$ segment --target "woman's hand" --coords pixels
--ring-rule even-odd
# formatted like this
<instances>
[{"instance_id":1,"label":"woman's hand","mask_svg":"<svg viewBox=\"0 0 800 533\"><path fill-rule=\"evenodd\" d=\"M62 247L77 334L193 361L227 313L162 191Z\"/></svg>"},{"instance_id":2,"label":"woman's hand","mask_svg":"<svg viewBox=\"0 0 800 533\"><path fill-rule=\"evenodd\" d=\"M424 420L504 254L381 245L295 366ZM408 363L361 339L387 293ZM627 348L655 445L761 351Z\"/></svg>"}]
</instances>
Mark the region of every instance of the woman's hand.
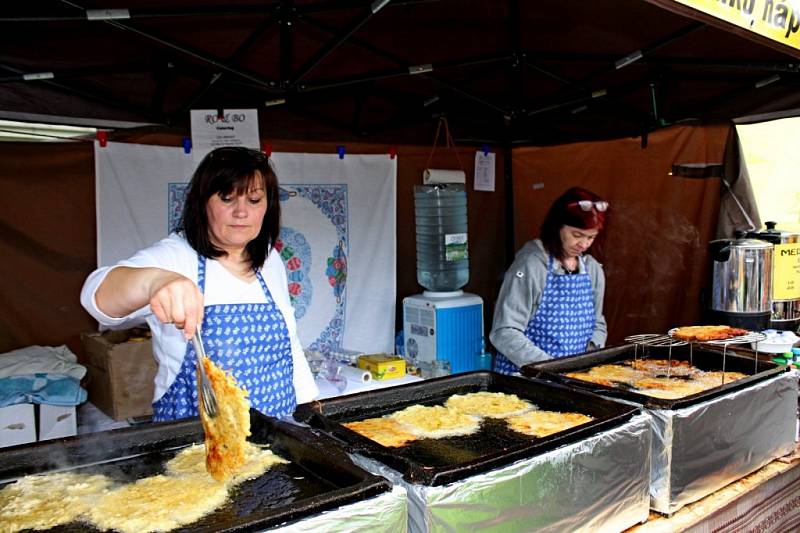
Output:
<instances>
[{"instance_id":1,"label":"woman's hand","mask_svg":"<svg viewBox=\"0 0 800 533\"><path fill-rule=\"evenodd\" d=\"M96 291L95 296L98 308L110 317L124 317L149 304L154 315L164 324L173 324L184 333L184 337L188 340L193 336L196 329L202 322L204 309L203 294L192 280L178 273L158 268L146 268L116 267L110 271Z\"/></svg>"},{"instance_id":2,"label":"woman's hand","mask_svg":"<svg viewBox=\"0 0 800 533\"><path fill-rule=\"evenodd\" d=\"M203 295L195 283L182 275L173 272L163 271L163 275L154 280L151 286L151 295L149 302L153 314L162 322L167 324L172 323L178 329L184 331L184 337L188 340L193 336L199 324L202 324L204 307L203 302Z\"/></svg>"}]
</instances>

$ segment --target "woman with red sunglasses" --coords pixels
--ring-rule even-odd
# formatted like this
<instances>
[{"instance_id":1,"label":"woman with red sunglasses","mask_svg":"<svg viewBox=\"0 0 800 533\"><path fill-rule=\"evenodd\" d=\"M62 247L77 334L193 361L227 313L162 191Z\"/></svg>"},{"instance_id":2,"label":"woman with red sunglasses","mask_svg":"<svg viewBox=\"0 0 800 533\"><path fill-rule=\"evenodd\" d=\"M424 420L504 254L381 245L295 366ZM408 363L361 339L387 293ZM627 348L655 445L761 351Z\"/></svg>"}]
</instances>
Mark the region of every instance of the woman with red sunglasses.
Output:
<instances>
[{"instance_id":1,"label":"woman with red sunglasses","mask_svg":"<svg viewBox=\"0 0 800 533\"><path fill-rule=\"evenodd\" d=\"M494 368L497 372L508 374L516 373L525 364L579 353L604 346L607 336L606 322L602 312L605 286L605 279L602 267L592 256L586 253L604 227L609 204L594 193L580 187L572 187L552 204L541 227L541 237L528 242L519 250L513 263L506 273L496 304L490 339L497 351Z\"/></svg>"}]
</instances>

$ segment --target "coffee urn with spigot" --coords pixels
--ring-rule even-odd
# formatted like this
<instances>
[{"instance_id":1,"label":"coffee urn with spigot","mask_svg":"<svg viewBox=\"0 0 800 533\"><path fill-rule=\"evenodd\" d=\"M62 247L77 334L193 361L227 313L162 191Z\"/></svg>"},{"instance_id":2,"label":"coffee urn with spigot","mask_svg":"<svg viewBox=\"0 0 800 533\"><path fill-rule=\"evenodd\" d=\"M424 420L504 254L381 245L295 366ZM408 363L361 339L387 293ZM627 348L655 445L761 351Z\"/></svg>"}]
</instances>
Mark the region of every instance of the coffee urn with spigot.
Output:
<instances>
[{"instance_id":1,"label":"coffee urn with spigot","mask_svg":"<svg viewBox=\"0 0 800 533\"><path fill-rule=\"evenodd\" d=\"M709 243L712 261L712 282L711 315L714 322L757 331L768 328L771 316L772 298L773 245L765 240L744 238L742 233L740 238L716 240Z\"/></svg>"}]
</instances>

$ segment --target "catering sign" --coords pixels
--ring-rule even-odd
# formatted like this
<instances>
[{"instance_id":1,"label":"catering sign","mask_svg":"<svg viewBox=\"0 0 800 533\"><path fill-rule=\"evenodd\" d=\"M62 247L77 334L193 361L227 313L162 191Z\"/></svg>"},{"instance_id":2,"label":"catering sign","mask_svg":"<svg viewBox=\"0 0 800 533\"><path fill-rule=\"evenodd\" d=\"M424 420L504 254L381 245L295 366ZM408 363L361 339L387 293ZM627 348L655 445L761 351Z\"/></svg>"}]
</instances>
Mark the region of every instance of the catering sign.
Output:
<instances>
[{"instance_id":1,"label":"catering sign","mask_svg":"<svg viewBox=\"0 0 800 533\"><path fill-rule=\"evenodd\" d=\"M791 300L800 299L800 243L789 243L783 244L775 245L774 252L773 300Z\"/></svg>"},{"instance_id":2,"label":"catering sign","mask_svg":"<svg viewBox=\"0 0 800 533\"><path fill-rule=\"evenodd\" d=\"M797 3L792 1L778 0L674 0L674 2L687 6L711 16L724 21L792 48L800 50L800 6L796 7ZM656 2L663 6L665 2Z\"/></svg>"},{"instance_id":3,"label":"catering sign","mask_svg":"<svg viewBox=\"0 0 800 533\"><path fill-rule=\"evenodd\" d=\"M192 155L195 161L200 161L209 152L217 148L224 147L241 146L256 149L260 149L257 109L225 109L221 110L191 110Z\"/></svg>"}]
</instances>

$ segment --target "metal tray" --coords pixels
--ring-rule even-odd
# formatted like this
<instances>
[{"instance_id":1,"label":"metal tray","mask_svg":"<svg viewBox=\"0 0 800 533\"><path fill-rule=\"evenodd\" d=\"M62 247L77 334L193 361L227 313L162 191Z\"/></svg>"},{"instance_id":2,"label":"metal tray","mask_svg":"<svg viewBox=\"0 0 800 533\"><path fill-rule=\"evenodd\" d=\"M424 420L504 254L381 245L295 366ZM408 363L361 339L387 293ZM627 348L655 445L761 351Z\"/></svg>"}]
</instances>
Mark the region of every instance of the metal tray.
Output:
<instances>
[{"instance_id":1,"label":"metal tray","mask_svg":"<svg viewBox=\"0 0 800 533\"><path fill-rule=\"evenodd\" d=\"M298 406L294 417L343 441L350 453L358 453L378 460L402 473L405 481L425 485L442 485L574 442L629 420L639 409L545 381L503 375L492 372L481 371L454 375L396 387L324 400ZM452 395L480 391L512 393L537 404L541 409L579 412L596 418L592 422L542 438L523 435L508 429L503 421L485 418L479 431L471 435L439 439L421 439L396 448L385 447L341 425L346 422L382 416L415 404L433 405L441 404Z\"/></svg>"},{"instance_id":2,"label":"metal tray","mask_svg":"<svg viewBox=\"0 0 800 533\"><path fill-rule=\"evenodd\" d=\"M272 451L292 462L274 466L259 478L245 482L234 489L225 505L196 522L173 531L189 532L244 531L260 530L392 490L389 482L356 466L334 440L303 427L264 416L251 409L251 442L270 445ZM163 472L163 465L185 446L203 441L203 431L198 418L175 422L154 424L139 428L128 428L30 445L17 446L0 451L0 483L4 484L26 475L66 470L104 474L118 481L131 481ZM98 531L88 524L76 522L48 530L61 532Z\"/></svg>"},{"instance_id":3,"label":"metal tray","mask_svg":"<svg viewBox=\"0 0 800 533\"><path fill-rule=\"evenodd\" d=\"M770 361L759 360L737 353L737 349L731 347L719 348L702 345L685 345L668 347L646 346L637 346L630 344L623 344L585 353L544 362L525 365L519 370L524 376L544 379L606 396L634 402L648 408L661 409L679 409L703 402L735 390L739 390L788 370L785 366L778 365ZM677 399L660 399L629 390L592 383L564 376L563 373L586 370L597 365L614 363L635 358L666 359L670 357L674 360L690 361L696 367L705 371L722 371L724 362L725 371L734 371L747 374L748 377L721 385L703 392Z\"/></svg>"}]
</instances>

